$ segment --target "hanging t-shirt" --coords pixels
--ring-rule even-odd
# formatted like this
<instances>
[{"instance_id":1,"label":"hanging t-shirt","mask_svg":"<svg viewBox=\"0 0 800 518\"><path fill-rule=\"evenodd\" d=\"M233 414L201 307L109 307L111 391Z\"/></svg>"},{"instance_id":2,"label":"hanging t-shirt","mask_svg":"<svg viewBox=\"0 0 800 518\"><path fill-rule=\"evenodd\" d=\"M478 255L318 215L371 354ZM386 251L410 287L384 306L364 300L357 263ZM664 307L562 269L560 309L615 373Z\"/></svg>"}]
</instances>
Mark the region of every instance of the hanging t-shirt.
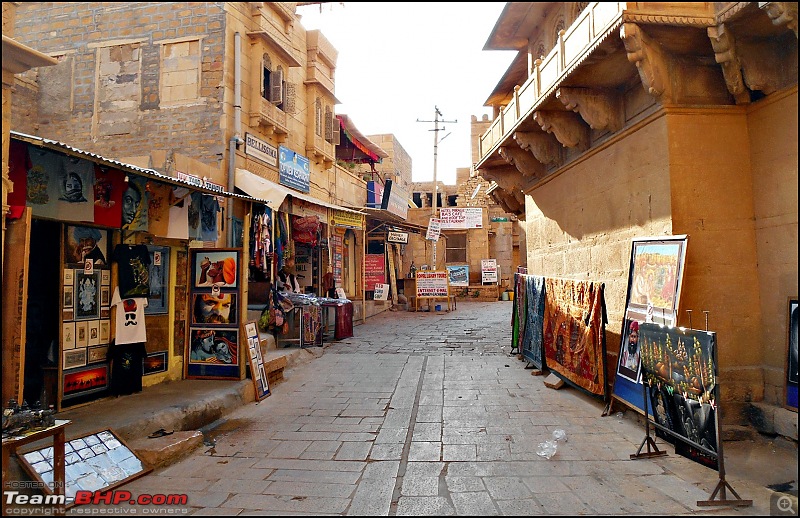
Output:
<instances>
[{"instance_id":1,"label":"hanging t-shirt","mask_svg":"<svg viewBox=\"0 0 800 518\"><path fill-rule=\"evenodd\" d=\"M129 181L123 194L122 203L122 229L133 231L148 231L149 225L148 215L149 209L149 205L147 187L147 179L129 175Z\"/></svg>"},{"instance_id":2,"label":"hanging t-shirt","mask_svg":"<svg viewBox=\"0 0 800 518\"><path fill-rule=\"evenodd\" d=\"M146 342L146 333L144 311L148 304L148 299L143 297L127 298L121 298L119 288L116 286L112 299L111 304L116 310L115 340L117 344L126 344L138 342Z\"/></svg>"},{"instance_id":3,"label":"hanging t-shirt","mask_svg":"<svg viewBox=\"0 0 800 518\"><path fill-rule=\"evenodd\" d=\"M174 203L169 209L169 216L168 229L166 237L177 239L189 239L189 211L190 199L188 189L181 187L175 187L172 196Z\"/></svg>"},{"instance_id":4,"label":"hanging t-shirt","mask_svg":"<svg viewBox=\"0 0 800 518\"><path fill-rule=\"evenodd\" d=\"M115 247L111 260L118 263L118 269L119 289L122 297L149 297L149 274L150 256L146 245L130 245L120 244Z\"/></svg>"},{"instance_id":5,"label":"hanging t-shirt","mask_svg":"<svg viewBox=\"0 0 800 518\"><path fill-rule=\"evenodd\" d=\"M27 205L31 207L33 216L58 219L59 204L58 200L59 194L58 183L63 171L63 165L62 156L43 148L29 145L28 152L31 166L27 173Z\"/></svg>"},{"instance_id":6,"label":"hanging t-shirt","mask_svg":"<svg viewBox=\"0 0 800 518\"><path fill-rule=\"evenodd\" d=\"M201 231L200 216L202 211L203 199L203 194L199 192L193 192L190 196L191 199L190 203L188 216L189 234L189 239L192 240L201 239Z\"/></svg>"},{"instance_id":7,"label":"hanging t-shirt","mask_svg":"<svg viewBox=\"0 0 800 518\"><path fill-rule=\"evenodd\" d=\"M104 167L96 163L95 168L94 201L94 220L96 224L116 228L121 227L122 205L122 196L127 187L124 181L125 174L121 171Z\"/></svg>"},{"instance_id":8,"label":"hanging t-shirt","mask_svg":"<svg viewBox=\"0 0 800 518\"><path fill-rule=\"evenodd\" d=\"M141 342L126 344L121 344L114 340L110 345L107 354L107 358L111 363L111 378L109 388L111 393L115 395L128 395L142 390L143 360L146 356L145 344Z\"/></svg>"},{"instance_id":9,"label":"hanging t-shirt","mask_svg":"<svg viewBox=\"0 0 800 518\"><path fill-rule=\"evenodd\" d=\"M200 216L201 222L201 232L200 239L204 241L217 241L217 213L220 209L216 196L203 194L202 199L202 207Z\"/></svg>"},{"instance_id":10,"label":"hanging t-shirt","mask_svg":"<svg viewBox=\"0 0 800 518\"><path fill-rule=\"evenodd\" d=\"M58 178L58 213L60 219L76 221L94 222L94 191L95 175L93 162L78 157L62 156L63 165L62 170Z\"/></svg>"},{"instance_id":11,"label":"hanging t-shirt","mask_svg":"<svg viewBox=\"0 0 800 518\"><path fill-rule=\"evenodd\" d=\"M167 235L169 223L169 212L171 204L173 200L172 191L172 186L151 181L147 185L147 190L149 195L148 224L148 232L156 236L163 237Z\"/></svg>"}]
</instances>

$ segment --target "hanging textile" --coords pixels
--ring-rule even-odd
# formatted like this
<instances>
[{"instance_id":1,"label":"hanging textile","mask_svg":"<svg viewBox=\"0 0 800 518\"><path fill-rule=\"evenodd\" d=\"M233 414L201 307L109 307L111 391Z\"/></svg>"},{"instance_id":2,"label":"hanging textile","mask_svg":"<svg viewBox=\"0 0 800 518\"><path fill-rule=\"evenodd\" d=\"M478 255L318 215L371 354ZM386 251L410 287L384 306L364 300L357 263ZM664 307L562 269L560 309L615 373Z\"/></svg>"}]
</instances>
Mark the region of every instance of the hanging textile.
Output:
<instances>
[{"instance_id":1,"label":"hanging textile","mask_svg":"<svg viewBox=\"0 0 800 518\"><path fill-rule=\"evenodd\" d=\"M265 206L265 211L259 214L255 214L252 220L250 247L250 263L251 267L265 276L269 277L269 267L271 263L272 242L271 239L271 209Z\"/></svg>"},{"instance_id":2,"label":"hanging textile","mask_svg":"<svg viewBox=\"0 0 800 518\"><path fill-rule=\"evenodd\" d=\"M293 240L297 242L308 244L312 246L317 246L319 239L319 234L321 230L321 224L319 216L315 215L308 216L295 218L292 226L293 234Z\"/></svg>"},{"instance_id":3,"label":"hanging textile","mask_svg":"<svg viewBox=\"0 0 800 518\"><path fill-rule=\"evenodd\" d=\"M547 278L545 282L545 306L543 323L545 356L548 368L556 373L563 379L595 395L606 396L604 340L605 310L602 284L588 281L581 281Z\"/></svg>"},{"instance_id":4,"label":"hanging textile","mask_svg":"<svg viewBox=\"0 0 800 518\"><path fill-rule=\"evenodd\" d=\"M524 333L522 339L522 355L538 369L543 369L546 364L543 354L543 322L545 303L545 277L521 274L523 278L522 287L525 293L524 299L526 304Z\"/></svg>"},{"instance_id":5,"label":"hanging textile","mask_svg":"<svg viewBox=\"0 0 800 518\"><path fill-rule=\"evenodd\" d=\"M100 225L117 228L121 227L122 208L123 194L127 187L124 181L125 175L122 171L105 167L96 163L95 168L94 199L94 223Z\"/></svg>"},{"instance_id":6,"label":"hanging textile","mask_svg":"<svg viewBox=\"0 0 800 518\"><path fill-rule=\"evenodd\" d=\"M514 297L514 301L512 307L513 314L512 333L512 354L519 354L521 349L525 329L526 319L525 282L525 277L521 274L515 272Z\"/></svg>"},{"instance_id":7,"label":"hanging textile","mask_svg":"<svg viewBox=\"0 0 800 518\"><path fill-rule=\"evenodd\" d=\"M307 305L303 307L303 345L321 345L321 307L314 305Z\"/></svg>"}]
</instances>

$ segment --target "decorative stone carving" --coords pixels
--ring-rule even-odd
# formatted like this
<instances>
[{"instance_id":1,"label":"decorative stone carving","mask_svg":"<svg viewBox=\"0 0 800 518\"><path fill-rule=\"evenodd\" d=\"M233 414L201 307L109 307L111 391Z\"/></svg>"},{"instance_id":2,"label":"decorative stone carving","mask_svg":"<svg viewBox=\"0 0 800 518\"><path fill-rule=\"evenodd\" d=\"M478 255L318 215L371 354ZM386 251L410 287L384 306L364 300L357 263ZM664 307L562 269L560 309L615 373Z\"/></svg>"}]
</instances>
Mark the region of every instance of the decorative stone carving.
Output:
<instances>
[{"instance_id":1,"label":"decorative stone carving","mask_svg":"<svg viewBox=\"0 0 800 518\"><path fill-rule=\"evenodd\" d=\"M536 178L544 175L544 165L536 159L532 154L516 146L505 146L499 148L499 155L508 163L514 165L523 176Z\"/></svg>"},{"instance_id":2,"label":"decorative stone carving","mask_svg":"<svg viewBox=\"0 0 800 518\"><path fill-rule=\"evenodd\" d=\"M523 150L530 151L539 162L549 165L559 165L563 159L563 149L559 142L552 135L542 132L515 132L513 138Z\"/></svg>"},{"instance_id":3,"label":"decorative stone carving","mask_svg":"<svg viewBox=\"0 0 800 518\"><path fill-rule=\"evenodd\" d=\"M669 71L669 55L655 42L634 23L624 23L620 31L620 35L626 49L628 60L636 66L645 89L648 93L662 102L673 100Z\"/></svg>"},{"instance_id":4,"label":"decorative stone carving","mask_svg":"<svg viewBox=\"0 0 800 518\"><path fill-rule=\"evenodd\" d=\"M768 40L756 40L752 39L747 41L736 40L736 46L737 54L741 64L744 83L751 90L756 90L768 95L797 82L798 67L796 47L793 53L783 51L786 47L785 42ZM787 32L786 37L792 38Z\"/></svg>"},{"instance_id":5,"label":"decorative stone carving","mask_svg":"<svg viewBox=\"0 0 800 518\"><path fill-rule=\"evenodd\" d=\"M759 5L766 12L775 26L785 25L794 32L796 39L798 35L798 2L760 2Z\"/></svg>"},{"instance_id":6,"label":"decorative stone carving","mask_svg":"<svg viewBox=\"0 0 800 518\"><path fill-rule=\"evenodd\" d=\"M556 96L564 105L568 109L580 114L584 121L593 129L599 130L607 128L613 132L619 131L624 125L623 117L622 98L614 92L610 90L582 88L562 87L556 91Z\"/></svg>"},{"instance_id":7,"label":"decorative stone carving","mask_svg":"<svg viewBox=\"0 0 800 518\"><path fill-rule=\"evenodd\" d=\"M590 144L589 129L587 125L583 123L579 116L572 112L562 111L536 111L533 115L534 120L538 123L543 130L554 135L561 144L566 147L575 147L582 151L588 150Z\"/></svg>"},{"instance_id":8,"label":"decorative stone carving","mask_svg":"<svg viewBox=\"0 0 800 518\"><path fill-rule=\"evenodd\" d=\"M522 174L511 168L502 168L498 170L493 168L491 171L484 170L480 170L480 175L486 180L496 182L499 187L490 194L506 211L517 215L524 214L525 208L525 198L521 188L522 184Z\"/></svg>"},{"instance_id":9,"label":"decorative stone carving","mask_svg":"<svg viewBox=\"0 0 800 518\"><path fill-rule=\"evenodd\" d=\"M750 102L750 95L745 85L742 74L741 63L737 55L735 45L733 33L723 24L706 29L715 53L716 62L721 65L727 88L734 97L737 104L745 104Z\"/></svg>"}]
</instances>

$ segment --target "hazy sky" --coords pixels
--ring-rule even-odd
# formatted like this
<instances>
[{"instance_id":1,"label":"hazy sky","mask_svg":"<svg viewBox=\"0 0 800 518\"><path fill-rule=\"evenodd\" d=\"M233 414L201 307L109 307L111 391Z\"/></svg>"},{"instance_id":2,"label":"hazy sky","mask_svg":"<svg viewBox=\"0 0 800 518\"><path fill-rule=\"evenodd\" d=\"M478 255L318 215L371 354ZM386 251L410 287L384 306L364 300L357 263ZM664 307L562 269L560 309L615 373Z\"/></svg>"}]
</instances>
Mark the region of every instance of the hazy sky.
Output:
<instances>
[{"instance_id":1,"label":"hazy sky","mask_svg":"<svg viewBox=\"0 0 800 518\"><path fill-rule=\"evenodd\" d=\"M330 3L297 7L305 29L319 29L339 52L335 74L335 95L341 103L334 108L337 114L347 114L364 135L393 134L412 159L412 181L429 181L433 179L434 132L435 106L441 111L443 120L458 122L440 124L437 166L437 180L454 185L456 168L471 166L470 129L471 116L492 115L491 109L482 106L515 56L514 51L482 51L483 47L504 6L503 2L449 3L363 2Z\"/></svg>"}]
</instances>

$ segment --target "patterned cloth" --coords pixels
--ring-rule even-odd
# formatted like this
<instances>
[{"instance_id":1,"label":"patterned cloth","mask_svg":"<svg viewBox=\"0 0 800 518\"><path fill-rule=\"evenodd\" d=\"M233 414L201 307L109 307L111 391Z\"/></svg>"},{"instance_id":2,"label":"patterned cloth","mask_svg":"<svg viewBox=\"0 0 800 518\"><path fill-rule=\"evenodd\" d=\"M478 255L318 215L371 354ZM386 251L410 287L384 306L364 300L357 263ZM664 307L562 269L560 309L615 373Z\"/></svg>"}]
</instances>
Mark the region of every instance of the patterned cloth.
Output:
<instances>
[{"instance_id":1,"label":"patterned cloth","mask_svg":"<svg viewBox=\"0 0 800 518\"><path fill-rule=\"evenodd\" d=\"M526 319L522 341L523 347L522 352L524 357L531 362L539 369L543 369L546 363L543 356L543 323L545 304L545 278L541 276L524 275L525 298L527 307Z\"/></svg>"},{"instance_id":2,"label":"patterned cloth","mask_svg":"<svg viewBox=\"0 0 800 518\"><path fill-rule=\"evenodd\" d=\"M605 309L602 284L582 281L548 278L545 281L545 305L543 325L544 335L544 351L548 368L575 385L595 395L606 395L604 339Z\"/></svg>"},{"instance_id":3,"label":"patterned cloth","mask_svg":"<svg viewBox=\"0 0 800 518\"><path fill-rule=\"evenodd\" d=\"M511 354L519 353L523 343L522 341L524 332L525 324L526 305L525 298L525 276L515 272L514 298L514 302L512 306L512 347Z\"/></svg>"}]
</instances>

